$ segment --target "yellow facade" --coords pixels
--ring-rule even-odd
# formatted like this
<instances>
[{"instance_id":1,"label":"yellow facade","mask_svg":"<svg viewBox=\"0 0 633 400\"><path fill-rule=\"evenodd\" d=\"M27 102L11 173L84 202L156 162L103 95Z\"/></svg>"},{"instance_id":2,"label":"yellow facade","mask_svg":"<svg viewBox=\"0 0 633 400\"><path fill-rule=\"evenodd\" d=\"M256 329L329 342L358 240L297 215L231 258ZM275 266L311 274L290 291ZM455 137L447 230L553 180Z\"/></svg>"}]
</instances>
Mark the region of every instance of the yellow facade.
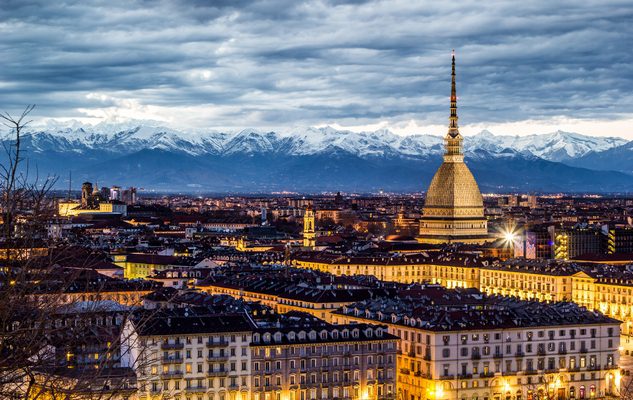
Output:
<instances>
[{"instance_id":1,"label":"yellow facade","mask_svg":"<svg viewBox=\"0 0 633 400\"><path fill-rule=\"evenodd\" d=\"M311 269L336 275L371 275L383 280L404 283L425 282L436 283L451 288L462 288L479 287L479 268L460 265L443 265L408 263L383 264L359 263L330 263L314 261L294 260L295 265L302 268Z\"/></svg>"},{"instance_id":2,"label":"yellow facade","mask_svg":"<svg viewBox=\"0 0 633 400\"><path fill-rule=\"evenodd\" d=\"M113 262L116 265L124 269L124 279L144 279L156 272L160 272L165 270L174 269L173 265L142 262L131 262L127 260L125 255L115 255Z\"/></svg>"},{"instance_id":3,"label":"yellow facade","mask_svg":"<svg viewBox=\"0 0 633 400\"><path fill-rule=\"evenodd\" d=\"M58 215L63 217L72 216L76 216L82 214L107 213L119 213L124 215L127 214L127 206L124 204L105 202L99 204L98 208L82 208L80 202L70 201L60 201L58 204Z\"/></svg>"},{"instance_id":4,"label":"yellow facade","mask_svg":"<svg viewBox=\"0 0 633 400\"><path fill-rule=\"evenodd\" d=\"M403 283L425 282L439 284L448 288L476 288L487 294L494 295L513 296L526 300L551 301L572 301L591 310L597 310L611 317L623 321L621 328L622 333L628 335L633 334L633 282L607 278L597 279L583 272L579 272L562 275L529 269L491 268L457 265L420 264L416 263L397 263L385 262L381 263L357 262L353 259L330 262L298 259L293 261L297 267L316 270L340 276L345 275L371 275L381 280Z\"/></svg>"},{"instance_id":5,"label":"yellow facade","mask_svg":"<svg viewBox=\"0 0 633 400\"><path fill-rule=\"evenodd\" d=\"M593 295L594 297L594 308L604 314L616 319L623 321L621 328L622 334L631 336L632 332L633 320L633 283L624 281L617 279L603 278L593 283L594 289Z\"/></svg>"},{"instance_id":6,"label":"yellow facade","mask_svg":"<svg viewBox=\"0 0 633 400\"><path fill-rule=\"evenodd\" d=\"M480 269L480 283L479 288L483 293L507 296L513 296L525 300L552 301L572 301L572 277L568 275L567 276L542 274L517 270L495 269Z\"/></svg>"},{"instance_id":7,"label":"yellow facade","mask_svg":"<svg viewBox=\"0 0 633 400\"><path fill-rule=\"evenodd\" d=\"M595 309L595 292L596 288L594 284L595 279L583 272L578 272L572 276L572 301L575 303L588 309Z\"/></svg>"},{"instance_id":8,"label":"yellow facade","mask_svg":"<svg viewBox=\"0 0 633 400\"><path fill-rule=\"evenodd\" d=\"M316 246L315 219L315 214L312 208L308 207L305 212L303 221L304 225L303 230L303 246L311 249Z\"/></svg>"}]
</instances>

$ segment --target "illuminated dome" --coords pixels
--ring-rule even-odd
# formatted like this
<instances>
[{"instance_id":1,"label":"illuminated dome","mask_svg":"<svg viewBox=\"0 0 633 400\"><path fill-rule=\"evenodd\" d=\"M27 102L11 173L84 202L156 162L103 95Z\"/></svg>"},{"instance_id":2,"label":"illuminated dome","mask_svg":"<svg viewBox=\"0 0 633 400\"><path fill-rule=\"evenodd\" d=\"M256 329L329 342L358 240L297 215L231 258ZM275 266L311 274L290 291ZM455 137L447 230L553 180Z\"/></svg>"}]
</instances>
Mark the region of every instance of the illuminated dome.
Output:
<instances>
[{"instance_id":1,"label":"illuminated dome","mask_svg":"<svg viewBox=\"0 0 633 400\"><path fill-rule=\"evenodd\" d=\"M475 243L481 243L488 240L487 223L484 214L483 200L478 186L474 177L465 163L462 149L463 138L458 130L457 103L455 84L455 58L453 54L452 63L451 111L449 122L449 129L445 139L445 148L444 161L435 174L428 189L420 225L418 241L425 243L450 243L454 242Z\"/></svg>"},{"instance_id":2,"label":"illuminated dome","mask_svg":"<svg viewBox=\"0 0 633 400\"><path fill-rule=\"evenodd\" d=\"M437 216L451 216L466 215L483 217L483 200L479 189L474 177L464 162L444 162L437 171L432 180L427 192L424 208L424 215L428 216L432 215Z\"/></svg>"}]
</instances>

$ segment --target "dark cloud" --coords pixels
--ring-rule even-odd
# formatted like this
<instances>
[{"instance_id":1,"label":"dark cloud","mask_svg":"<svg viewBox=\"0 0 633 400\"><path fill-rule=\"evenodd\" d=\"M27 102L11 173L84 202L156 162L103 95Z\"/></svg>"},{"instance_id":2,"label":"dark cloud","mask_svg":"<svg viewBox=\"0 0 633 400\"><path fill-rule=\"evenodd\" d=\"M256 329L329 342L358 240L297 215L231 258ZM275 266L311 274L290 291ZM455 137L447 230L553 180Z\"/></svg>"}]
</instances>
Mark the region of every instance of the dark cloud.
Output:
<instances>
[{"instance_id":1,"label":"dark cloud","mask_svg":"<svg viewBox=\"0 0 633 400\"><path fill-rule=\"evenodd\" d=\"M201 1L142 1L114 0L66 2L7 0L0 11L1 54L0 83L3 95L3 109L14 110L28 103L37 103L40 116L71 117L125 115L151 118L153 114L188 113L187 123L212 126L290 125L327 123L370 124L382 120L395 122L414 119L426 124L445 121L448 96L450 49L457 49L461 119L475 124L561 117L595 119L632 118L633 109L633 56L629 48L633 40L633 4L628 0L497 2L490 4L479 1L447 2L375 1Z\"/></svg>"}]
</instances>

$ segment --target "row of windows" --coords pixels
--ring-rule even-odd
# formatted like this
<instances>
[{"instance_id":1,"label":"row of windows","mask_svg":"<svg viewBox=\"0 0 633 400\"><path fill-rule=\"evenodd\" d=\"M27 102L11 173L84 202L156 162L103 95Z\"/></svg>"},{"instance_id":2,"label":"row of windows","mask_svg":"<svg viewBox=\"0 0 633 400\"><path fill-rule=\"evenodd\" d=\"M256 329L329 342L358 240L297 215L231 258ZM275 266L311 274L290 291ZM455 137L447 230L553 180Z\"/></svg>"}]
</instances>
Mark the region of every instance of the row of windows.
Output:
<instances>
[{"instance_id":1,"label":"row of windows","mask_svg":"<svg viewBox=\"0 0 633 400\"><path fill-rule=\"evenodd\" d=\"M310 359L309 368L346 366L350 365L349 358L344 358L334 357L330 359L326 358ZM285 362L279 361L272 362L268 361L263 363L257 362L253 362L253 371L277 371L281 370ZM383 365L385 359L388 364L393 363L394 359L392 355L388 355L384 357L381 354L376 357L376 365ZM299 361L300 369L305 369L309 366L307 360L303 359ZM351 365L360 366L360 356L354 356ZM374 365L374 356L366 356L366 365ZM296 369L296 360L289 360L287 364L290 369Z\"/></svg>"}]
</instances>

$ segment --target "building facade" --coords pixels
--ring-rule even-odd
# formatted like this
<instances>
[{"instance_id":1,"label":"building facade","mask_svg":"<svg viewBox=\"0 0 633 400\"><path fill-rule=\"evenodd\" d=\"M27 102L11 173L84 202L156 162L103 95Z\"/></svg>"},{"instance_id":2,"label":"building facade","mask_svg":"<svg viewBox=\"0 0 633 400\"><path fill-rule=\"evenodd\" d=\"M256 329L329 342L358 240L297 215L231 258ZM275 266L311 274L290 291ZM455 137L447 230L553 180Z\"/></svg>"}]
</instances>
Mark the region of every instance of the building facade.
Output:
<instances>
[{"instance_id":1,"label":"building facade","mask_svg":"<svg viewBox=\"0 0 633 400\"><path fill-rule=\"evenodd\" d=\"M474 400L525 399L579 399L617 397L619 391L620 373L618 367L619 321L584 310L571 303L555 303L551 305L505 299L493 306L472 308L455 306L451 308L430 307L422 311L404 301L389 304L379 300L348 306L340 313L340 323L366 323L372 321L387 324L389 332L401 338L398 356L398 398L411 400L434 399Z\"/></svg>"},{"instance_id":2,"label":"building facade","mask_svg":"<svg viewBox=\"0 0 633 400\"><path fill-rule=\"evenodd\" d=\"M366 324L346 325L335 326L327 324L316 323L311 326L272 327L259 329L253 334L252 353L252 384L253 400L282 400L351 399L395 399L396 363L396 350L398 338L386 332L384 327Z\"/></svg>"}]
</instances>

